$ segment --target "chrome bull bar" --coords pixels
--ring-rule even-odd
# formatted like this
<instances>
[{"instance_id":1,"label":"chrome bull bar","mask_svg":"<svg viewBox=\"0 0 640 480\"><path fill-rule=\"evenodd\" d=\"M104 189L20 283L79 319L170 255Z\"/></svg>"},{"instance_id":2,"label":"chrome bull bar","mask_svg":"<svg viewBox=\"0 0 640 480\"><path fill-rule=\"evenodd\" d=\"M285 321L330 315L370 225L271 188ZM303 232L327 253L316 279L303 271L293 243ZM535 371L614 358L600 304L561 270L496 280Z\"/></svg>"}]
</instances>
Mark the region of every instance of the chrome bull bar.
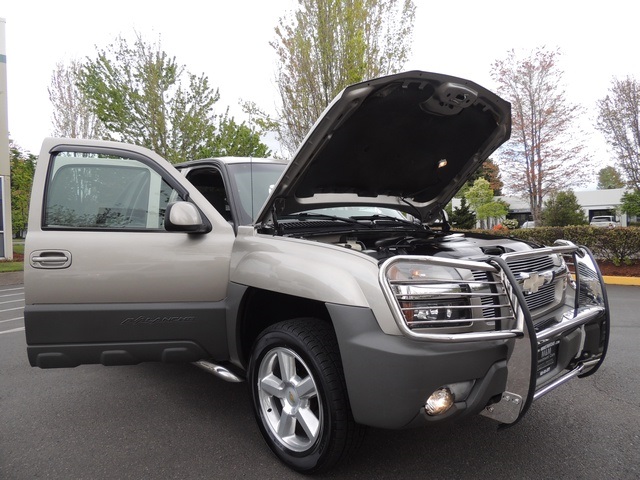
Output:
<instances>
[{"instance_id":1,"label":"chrome bull bar","mask_svg":"<svg viewBox=\"0 0 640 480\"><path fill-rule=\"evenodd\" d=\"M598 369L606 354L609 325L609 313L604 283L596 262L588 249L560 239L553 246L473 260L461 260L437 257L395 256L381 264L379 281L397 324L405 335L428 342L449 343L506 340L511 346L507 360L508 376L506 387L501 399L480 413L504 424L514 424L525 414L532 402L575 377L589 375ZM419 311L414 307L402 307L414 301L441 299L440 305L422 307L427 312L462 307L447 307L447 295L464 296L470 302L476 302L481 293L476 293L473 287L484 288L491 283L496 305L509 304L509 314L501 313L496 318L496 329L485 331L454 331L428 327L430 322L409 320L406 310ZM580 329L581 343L579 350L567 367L550 378L538 377L538 344L559 339ZM552 308L551 321L546 326L534 325L534 318L527 304L526 295L535 293L539 287L553 281L566 282L562 303ZM455 269L461 272L467 271L467 276L457 280L432 278L426 275L424 279L393 279L390 271L401 269L403 262L413 265L425 264L437 271L444 269ZM546 256L565 259L564 267L536 272L514 274L508 263L538 259ZM586 325L597 324L602 325L600 336L600 352L589 352L587 357L583 358ZM485 324L488 319L477 313L463 319L471 328ZM468 281L470 271L488 273L495 282ZM471 284L468 291L456 290L454 294L447 291L455 282ZM437 326L461 325L462 320L436 320Z\"/></svg>"}]
</instances>

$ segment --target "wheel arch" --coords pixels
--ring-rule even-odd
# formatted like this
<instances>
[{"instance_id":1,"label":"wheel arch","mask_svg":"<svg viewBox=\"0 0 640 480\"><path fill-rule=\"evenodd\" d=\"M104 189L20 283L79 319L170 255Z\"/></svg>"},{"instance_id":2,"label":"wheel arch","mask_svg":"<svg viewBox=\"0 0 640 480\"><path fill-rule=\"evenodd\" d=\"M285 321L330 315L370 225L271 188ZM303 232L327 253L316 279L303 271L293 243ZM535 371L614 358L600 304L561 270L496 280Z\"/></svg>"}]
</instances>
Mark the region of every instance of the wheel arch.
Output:
<instances>
[{"instance_id":1,"label":"wheel arch","mask_svg":"<svg viewBox=\"0 0 640 480\"><path fill-rule=\"evenodd\" d=\"M324 302L257 288L247 288L239 306L235 328L238 361L245 369L248 365L252 346L259 334L270 326L282 321L298 318L312 318L333 326L332 320Z\"/></svg>"}]
</instances>

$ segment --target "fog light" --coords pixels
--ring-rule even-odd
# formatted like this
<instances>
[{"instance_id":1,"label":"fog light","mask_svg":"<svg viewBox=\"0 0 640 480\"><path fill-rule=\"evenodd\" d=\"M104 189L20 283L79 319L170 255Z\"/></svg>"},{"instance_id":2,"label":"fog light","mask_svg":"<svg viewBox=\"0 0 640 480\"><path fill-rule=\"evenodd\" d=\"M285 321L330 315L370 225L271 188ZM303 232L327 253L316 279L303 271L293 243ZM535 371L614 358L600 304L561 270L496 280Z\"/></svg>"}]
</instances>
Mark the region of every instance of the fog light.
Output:
<instances>
[{"instance_id":1,"label":"fog light","mask_svg":"<svg viewBox=\"0 0 640 480\"><path fill-rule=\"evenodd\" d=\"M448 388L440 388L433 392L425 404L425 412L430 416L434 416L442 414L449 410L454 402L454 396Z\"/></svg>"}]
</instances>

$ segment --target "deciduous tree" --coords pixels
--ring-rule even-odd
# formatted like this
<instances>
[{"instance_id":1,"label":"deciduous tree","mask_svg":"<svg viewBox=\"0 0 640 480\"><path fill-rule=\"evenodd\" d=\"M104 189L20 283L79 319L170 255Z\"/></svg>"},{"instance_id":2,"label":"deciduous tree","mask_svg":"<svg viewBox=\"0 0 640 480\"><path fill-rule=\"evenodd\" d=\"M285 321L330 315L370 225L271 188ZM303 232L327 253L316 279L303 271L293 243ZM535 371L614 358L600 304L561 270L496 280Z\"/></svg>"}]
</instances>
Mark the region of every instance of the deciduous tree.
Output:
<instances>
[{"instance_id":1,"label":"deciduous tree","mask_svg":"<svg viewBox=\"0 0 640 480\"><path fill-rule=\"evenodd\" d=\"M91 108L105 126L104 138L136 144L149 148L172 162L176 162L226 154L262 156L268 154L269 150L260 140L260 133L252 126L237 122L226 114L218 117L213 109L220 97L218 90L211 87L208 77L204 74L196 75L189 72L162 49L159 43L152 44L137 36L132 47L122 36L106 48L98 49L97 58L87 60L79 70L77 82L81 92L90 102Z\"/></svg>"},{"instance_id":2,"label":"deciduous tree","mask_svg":"<svg viewBox=\"0 0 640 480\"><path fill-rule=\"evenodd\" d=\"M626 175L629 185L640 191L640 83L634 77L628 77L623 80L613 79L608 95L597 102L599 115L596 126L603 134L608 143L614 150L620 167Z\"/></svg>"},{"instance_id":3,"label":"deciduous tree","mask_svg":"<svg viewBox=\"0 0 640 480\"><path fill-rule=\"evenodd\" d=\"M512 49L505 58L494 62L491 74L498 87L499 93L512 104L512 139L502 148L500 156L503 179L513 193L529 200L531 210L534 220L540 220L543 202L549 195L568 186L584 184L588 177L590 158L585 154L574 123L581 111L581 107L570 103L562 85L563 73L559 65L560 53L556 50L548 50L543 47L535 50L522 59Z\"/></svg>"},{"instance_id":4,"label":"deciduous tree","mask_svg":"<svg viewBox=\"0 0 640 480\"><path fill-rule=\"evenodd\" d=\"M53 108L52 120L53 126L52 134L57 137L80 138L84 139L101 138L105 132L104 126L95 113L91 106L90 102L77 85L78 74L82 64L76 60L72 60L68 65L58 63L51 77L51 82L48 90L49 98Z\"/></svg>"},{"instance_id":5,"label":"deciduous tree","mask_svg":"<svg viewBox=\"0 0 640 480\"><path fill-rule=\"evenodd\" d=\"M336 94L348 85L362 80L398 72L408 58L415 13L415 7L412 0L299 0L297 10L289 16L281 18L275 30L277 38L271 43L278 56L277 84L281 100L280 117L278 132L281 144L291 152L295 150L316 120Z\"/></svg>"},{"instance_id":6,"label":"deciduous tree","mask_svg":"<svg viewBox=\"0 0 640 480\"><path fill-rule=\"evenodd\" d=\"M465 194L470 206L475 210L477 218L481 221L484 227L486 227L485 222L491 218L504 218L508 212L508 207L503 201L494 201L494 193L490 186L489 182L483 178L478 178Z\"/></svg>"},{"instance_id":7,"label":"deciduous tree","mask_svg":"<svg viewBox=\"0 0 640 480\"><path fill-rule=\"evenodd\" d=\"M12 222L13 234L18 236L26 230L28 219L28 215L30 196L35 168L35 156L24 151L10 140L10 159L11 181L11 192Z\"/></svg>"},{"instance_id":8,"label":"deciduous tree","mask_svg":"<svg viewBox=\"0 0 640 480\"><path fill-rule=\"evenodd\" d=\"M622 177L619 171L615 167L611 166L607 166L599 170L598 175L598 182L597 189L614 189L621 188L625 186L625 182Z\"/></svg>"}]
</instances>

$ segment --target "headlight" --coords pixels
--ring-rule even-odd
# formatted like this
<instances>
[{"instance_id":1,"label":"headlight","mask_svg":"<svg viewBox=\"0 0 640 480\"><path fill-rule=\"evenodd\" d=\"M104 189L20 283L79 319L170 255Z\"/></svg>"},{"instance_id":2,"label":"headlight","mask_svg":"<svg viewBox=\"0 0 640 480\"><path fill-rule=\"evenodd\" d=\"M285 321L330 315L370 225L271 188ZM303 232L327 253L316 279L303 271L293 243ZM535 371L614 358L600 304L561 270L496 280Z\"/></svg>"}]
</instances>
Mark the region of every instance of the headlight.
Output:
<instances>
[{"instance_id":1,"label":"headlight","mask_svg":"<svg viewBox=\"0 0 640 480\"><path fill-rule=\"evenodd\" d=\"M457 327L469 325L465 320L472 318L469 294L472 292L469 284L463 282L455 269L433 265L405 263L399 263L389 268L388 277L405 319L410 328L441 327Z\"/></svg>"}]
</instances>

